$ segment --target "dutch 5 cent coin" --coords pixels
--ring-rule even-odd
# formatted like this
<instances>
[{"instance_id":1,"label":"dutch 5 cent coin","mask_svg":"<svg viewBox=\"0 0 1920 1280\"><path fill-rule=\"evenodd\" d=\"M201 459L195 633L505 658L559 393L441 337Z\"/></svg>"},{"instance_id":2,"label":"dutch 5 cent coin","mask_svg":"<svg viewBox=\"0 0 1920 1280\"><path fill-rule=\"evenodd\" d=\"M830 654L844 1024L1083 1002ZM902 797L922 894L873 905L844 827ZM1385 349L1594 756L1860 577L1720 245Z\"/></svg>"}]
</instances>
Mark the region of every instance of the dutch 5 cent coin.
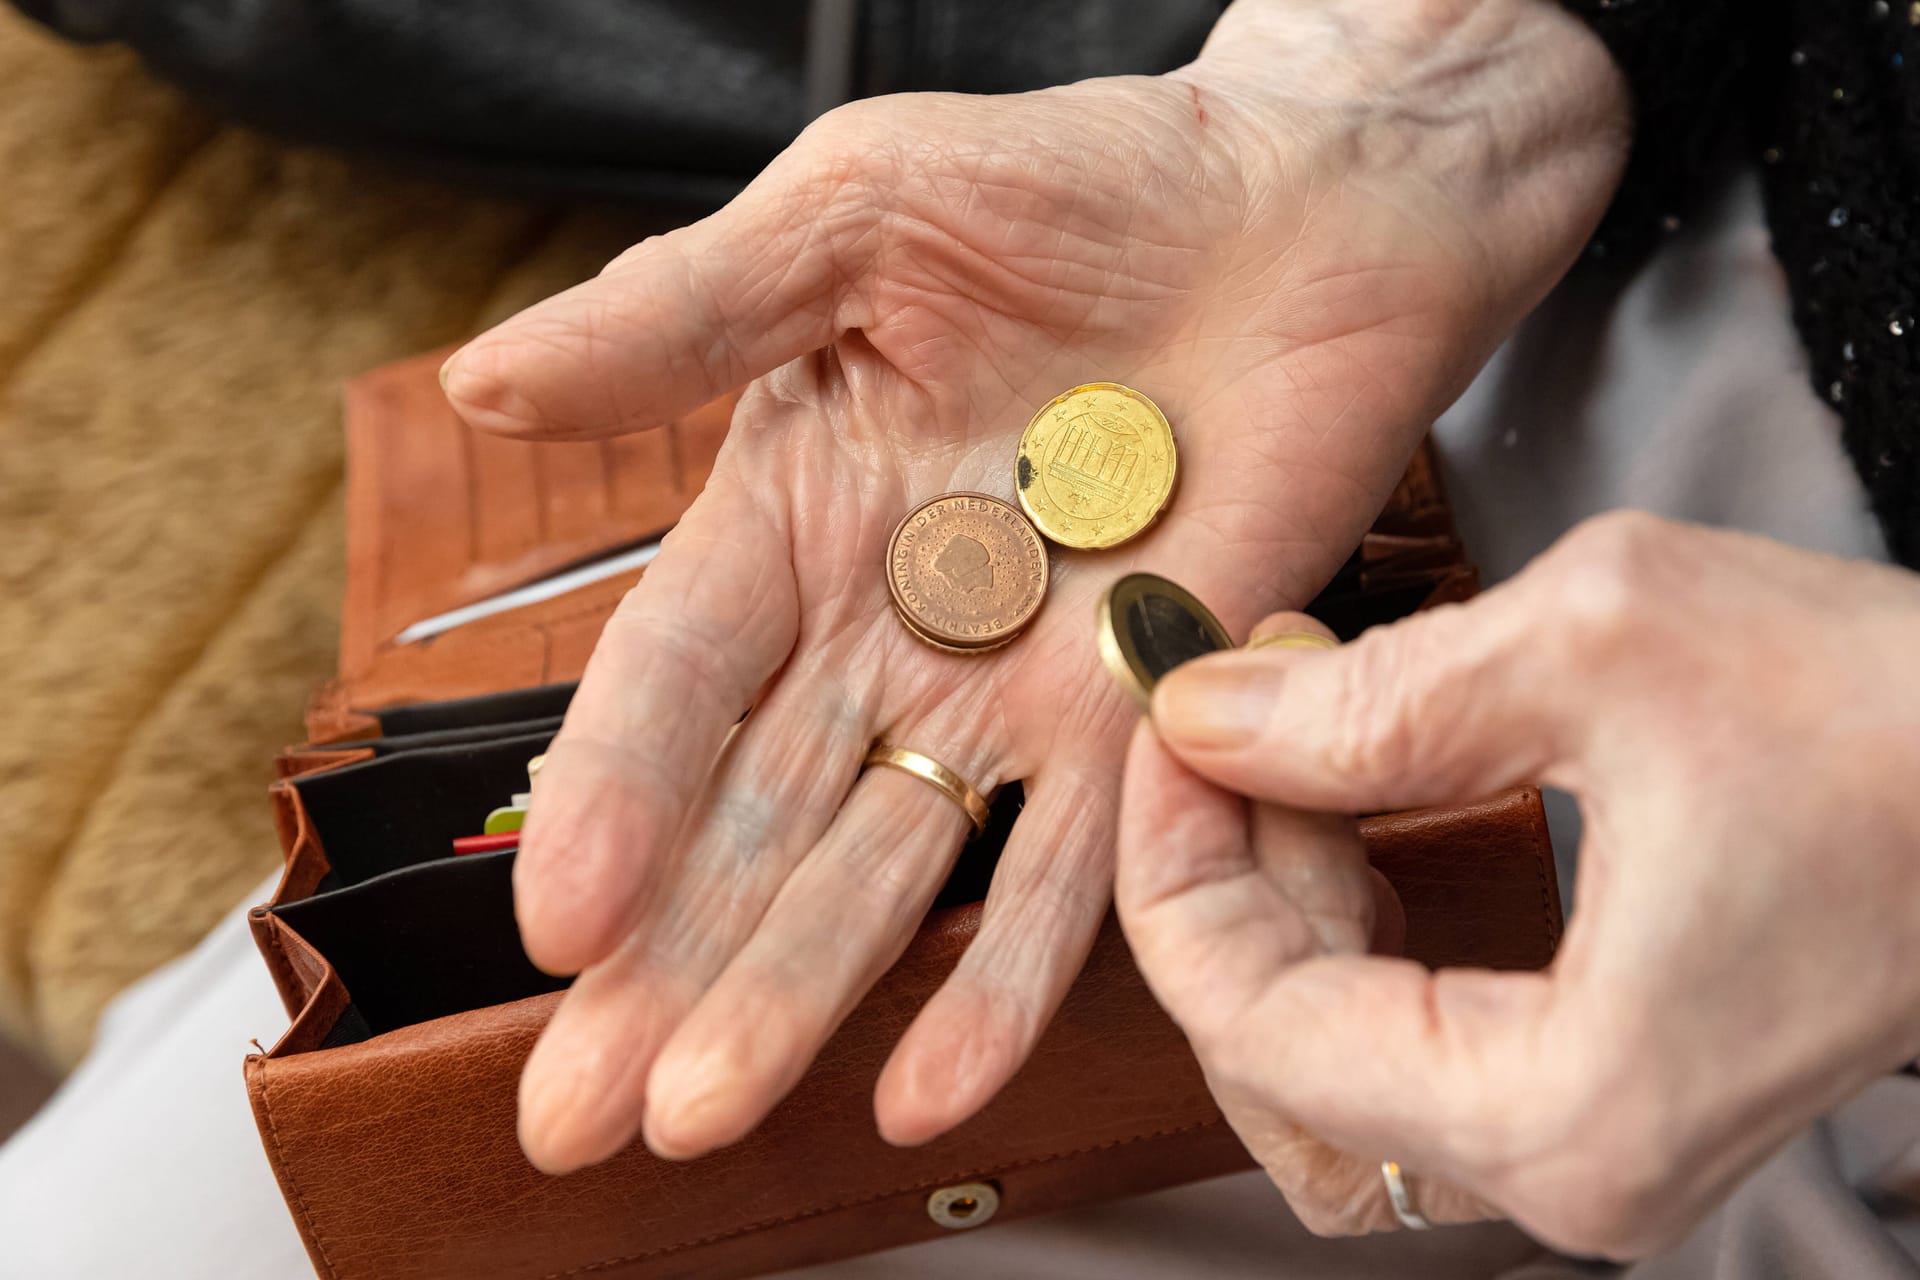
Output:
<instances>
[{"instance_id":1,"label":"dutch 5 cent coin","mask_svg":"<svg viewBox=\"0 0 1920 1280\"><path fill-rule=\"evenodd\" d=\"M911 510L894 531L888 547L888 581L893 604L907 626L919 638L949 651L980 652L1008 643L1026 627L1038 611L1047 590L1049 571L1045 545L1029 522L1012 505L984 494L962 492L940 495Z\"/></svg>"},{"instance_id":2,"label":"dutch 5 cent coin","mask_svg":"<svg viewBox=\"0 0 1920 1280\"><path fill-rule=\"evenodd\" d=\"M1137 573L1121 577L1099 602L1097 632L1101 656L1113 675L1145 711L1149 706L1157 682L1178 665L1197 657L1234 648L1226 629L1204 605L1179 585L1153 574Z\"/></svg>"},{"instance_id":3,"label":"dutch 5 cent coin","mask_svg":"<svg viewBox=\"0 0 1920 1280\"><path fill-rule=\"evenodd\" d=\"M1047 538L1077 550L1113 547L1143 532L1158 518L1171 497L1177 473L1177 452L1171 427L1159 408L1144 394L1117 383L1089 383L1060 395L1034 415L1023 433L1016 461L1016 489L1022 508Z\"/></svg>"}]
</instances>

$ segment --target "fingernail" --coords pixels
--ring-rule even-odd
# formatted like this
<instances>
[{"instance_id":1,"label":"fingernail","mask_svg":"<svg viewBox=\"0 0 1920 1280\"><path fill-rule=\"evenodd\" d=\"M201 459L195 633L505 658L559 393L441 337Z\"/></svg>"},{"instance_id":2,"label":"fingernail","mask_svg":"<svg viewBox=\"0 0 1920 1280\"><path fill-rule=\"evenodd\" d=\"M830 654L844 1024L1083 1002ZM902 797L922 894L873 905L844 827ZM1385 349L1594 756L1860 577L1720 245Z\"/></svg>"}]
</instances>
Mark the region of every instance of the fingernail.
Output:
<instances>
[{"instance_id":1,"label":"fingernail","mask_svg":"<svg viewBox=\"0 0 1920 1280\"><path fill-rule=\"evenodd\" d=\"M438 379L444 393L448 388L450 372L460 356L460 352L456 351L445 360L439 368Z\"/></svg>"},{"instance_id":2,"label":"fingernail","mask_svg":"<svg viewBox=\"0 0 1920 1280\"><path fill-rule=\"evenodd\" d=\"M656 1109L650 1105L643 1126L643 1135L650 1150L662 1159L687 1160L706 1154L715 1145L710 1136L722 1109L723 1100L716 1091L705 1090L677 1103L669 1102Z\"/></svg>"},{"instance_id":3,"label":"fingernail","mask_svg":"<svg viewBox=\"0 0 1920 1280\"><path fill-rule=\"evenodd\" d=\"M1190 664L1171 673L1156 686L1152 718L1162 737L1175 744L1213 748L1243 747L1256 739L1267 721L1282 678L1281 666L1265 655L1256 663L1215 658Z\"/></svg>"},{"instance_id":4,"label":"fingernail","mask_svg":"<svg viewBox=\"0 0 1920 1280\"><path fill-rule=\"evenodd\" d=\"M729 1120L729 1099L738 1097L739 1085L730 1054L710 1048L690 1057L683 1055L657 1060L647 1082L647 1102L642 1129L647 1146L658 1156L668 1159L689 1159L705 1154L720 1142L716 1132Z\"/></svg>"},{"instance_id":5,"label":"fingernail","mask_svg":"<svg viewBox=\"0 0 1920 1280\"><path fill-rule=\"evenodd\" d=\"M557 1078L552 1070L528 1071L523 1078L518 1110L518 1126L521 1144L532 1162L550 1175L569 1172L583 1164L572 1150L577 1125L571 1122L580 1093L578 1077L568 1073Z\"/></svg>"}]
</instances>

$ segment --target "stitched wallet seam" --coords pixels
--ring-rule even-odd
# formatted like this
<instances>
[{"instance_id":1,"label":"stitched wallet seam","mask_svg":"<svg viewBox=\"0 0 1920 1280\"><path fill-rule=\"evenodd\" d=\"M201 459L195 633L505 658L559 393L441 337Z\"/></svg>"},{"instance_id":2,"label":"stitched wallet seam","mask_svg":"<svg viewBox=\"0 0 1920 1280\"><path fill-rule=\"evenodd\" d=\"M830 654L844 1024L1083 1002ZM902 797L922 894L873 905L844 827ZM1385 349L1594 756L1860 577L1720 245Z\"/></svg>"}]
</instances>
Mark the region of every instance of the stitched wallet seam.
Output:
<instances>
[{"instance_id":1,"label":"stitched wallet seam","mask_svg":"<svg viewBox=\"0 0 1920 1280\"><path fill-rule=\"evenodd\" d=\"M273 1114L267 1057L249 1059L258 1074L261 1108L267 1122L270 1139L272 1162L278 1167L283 1185L292 1195L291 1205L299 1218L303 1236L310 1240L322 1273L321 1280L334 1280L338 1272L327 1251L326 1243L310 1210L292 1165L284 1153L277 1123Z\"/></svg>"},{"instance_id":2,"label":"stitched wallet seam","mask_svg":"<svg viewBox=\"0 0 1920 1280\"><path fill-rule=\"evenodd\" d=\"M1562 929L1554 885L1550 882L1548 868L1551 864L1551 852L1547 857L1534 860L1534 867L1540 892L1542 912L1550 951L1556 950L1561 937ZM1529 806L1530 825L1535 847L1549 851L1552 847L1543 804L1536 794Z\"/></svg>"}]
</instances>

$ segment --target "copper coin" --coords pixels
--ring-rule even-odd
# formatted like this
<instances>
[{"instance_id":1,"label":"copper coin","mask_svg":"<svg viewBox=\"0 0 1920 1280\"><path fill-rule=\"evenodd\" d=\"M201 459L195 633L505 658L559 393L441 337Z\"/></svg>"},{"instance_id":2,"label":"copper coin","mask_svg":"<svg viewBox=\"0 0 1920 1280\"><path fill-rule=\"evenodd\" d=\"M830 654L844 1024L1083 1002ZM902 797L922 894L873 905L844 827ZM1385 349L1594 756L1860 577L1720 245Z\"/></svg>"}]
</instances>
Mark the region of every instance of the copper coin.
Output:
<instances>
[{"instance_id":1,"label":"copper coin","mask_svg":"<svg viewBox=\"0 0 1920 1280\"><path fill-rule=\"evenodd\" d=\"M891 535L888 556L888 580L893 603L912 633L939 648L971 652L996 648L1017 636L1035 616L1045 596L1049 576L1046 550L1037 532L1014 506L982 493L941 494L910 511Z\"/></svg>"},{"instance_id":2,"label":"copper coin","mask_svg":"<svg viewBox=\"0 0 1920 1280\"><path fill-rule=\"evenodd\" d=\"M902 624L915 638L932 647L955 654L976 654L1000 648L1013 639L1011 635L999 640L983 644L959 645L945 642L921 630L915 623L911 614L895 600L895 614Z\"/></svg>"}]
</instances>

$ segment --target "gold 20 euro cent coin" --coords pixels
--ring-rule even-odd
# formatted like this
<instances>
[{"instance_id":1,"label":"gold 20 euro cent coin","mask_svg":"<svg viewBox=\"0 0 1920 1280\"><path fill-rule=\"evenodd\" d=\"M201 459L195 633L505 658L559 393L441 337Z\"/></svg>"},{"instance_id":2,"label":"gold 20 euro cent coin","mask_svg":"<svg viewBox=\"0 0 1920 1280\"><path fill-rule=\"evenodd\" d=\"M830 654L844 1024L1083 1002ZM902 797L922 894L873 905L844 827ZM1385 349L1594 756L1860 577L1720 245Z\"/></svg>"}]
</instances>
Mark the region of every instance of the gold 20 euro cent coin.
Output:
<instances>
[{"instance_id":1,"label":"gold 20 euro cent coin","mask_svg":"<svg viewBox=\"0 0 1920 1280\"><path fill-rule=\"evenodd\" d=\"M1034 415L1022 435L1016 462L1016 489L1022 508L1044 536L1065 546L1085 550L1109 548L1133 538L1154 524L1171 497L1177 473L1177 447L1168 420L1147 396L1122 384L1101 382L1078 386L1055 398Z\"/></svg>"},{"instance_id":2,"label":"gold 20 euro cent coin","mask_svg":"<svg viewBox=\"0 0 1920 1280\"><path fill-rule=\"evenodd\" d=\"M1097 641L1104 662L1118 683L1130 693L1144 712L1150 707L1154 687L1170 671L1193 658L1234 648L1227 630L1201 602L1179 585L1153 574L1137 573L1121 577L1098 603Z\"/></svg>"}]
</instances>

